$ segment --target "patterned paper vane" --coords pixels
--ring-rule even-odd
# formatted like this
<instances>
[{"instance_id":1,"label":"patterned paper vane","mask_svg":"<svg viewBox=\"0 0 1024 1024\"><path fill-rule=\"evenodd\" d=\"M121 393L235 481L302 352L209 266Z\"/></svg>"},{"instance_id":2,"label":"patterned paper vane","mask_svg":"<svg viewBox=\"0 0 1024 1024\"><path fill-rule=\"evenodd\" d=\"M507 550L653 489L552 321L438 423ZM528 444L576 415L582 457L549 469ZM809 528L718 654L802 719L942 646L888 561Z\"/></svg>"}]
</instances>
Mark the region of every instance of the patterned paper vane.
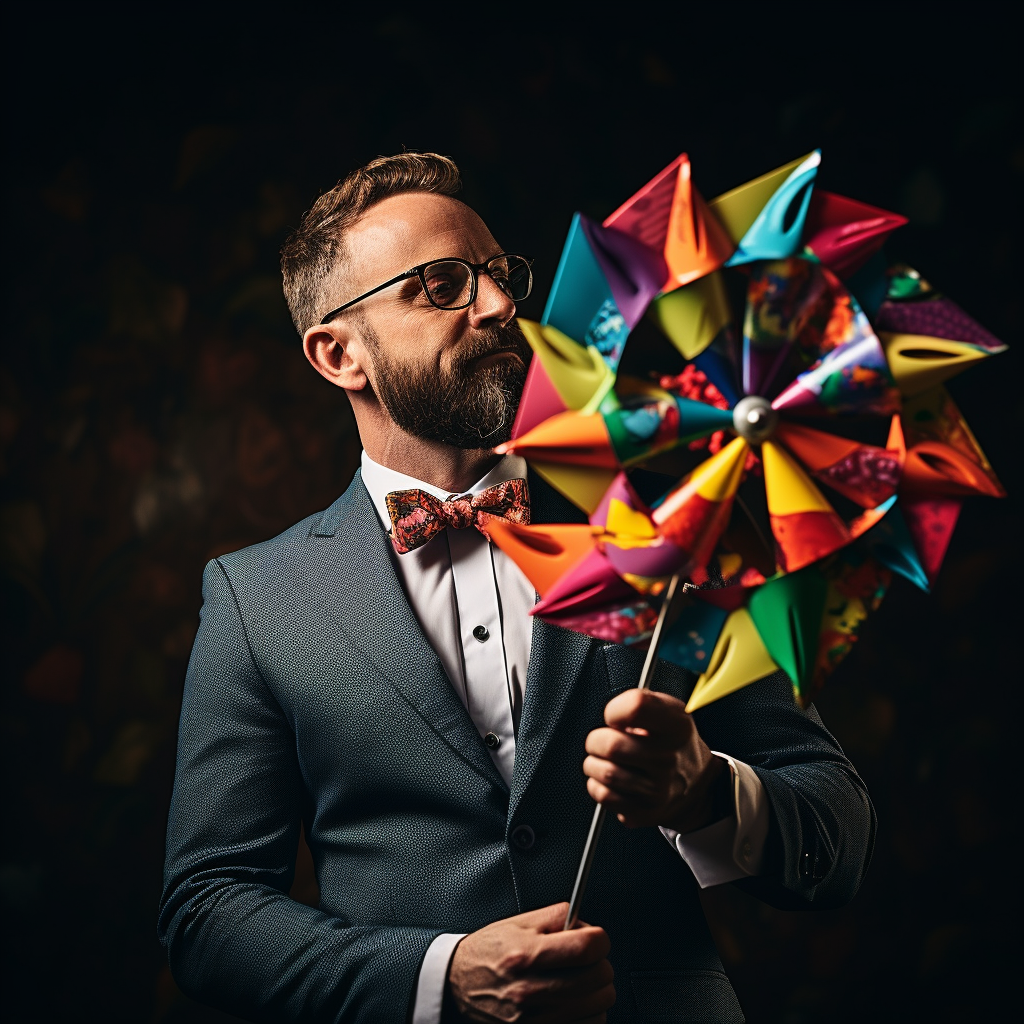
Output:
<instances>
[{"instance_id":1,"label":"patterned paper vane","mask_svg":"<svg viewBox=\"0 0 1024 1024\"><path fill-rule=\"evenodd\" d=\"M693 710L782 667L805 704L850 648L864 619L880 602L894 571L928 590L942 563L964 496L1005 493L944 385L946 378L1006 347L908 267L885 265L881 246L905 218L814 187L821 154L816 151L706 203L692 184L688 157L678 158L601 224L574 216L541 324L520 321L535 354L511 441L497 451L515 451L589 516L589 523L525 526L491 520L491 538L516 560L542 596L533 613L561 626L627 645L648 641L667 581L677 571L689 578L688 595L658 654L701 674L688 705Z\"/></svg>"}]
</instances>

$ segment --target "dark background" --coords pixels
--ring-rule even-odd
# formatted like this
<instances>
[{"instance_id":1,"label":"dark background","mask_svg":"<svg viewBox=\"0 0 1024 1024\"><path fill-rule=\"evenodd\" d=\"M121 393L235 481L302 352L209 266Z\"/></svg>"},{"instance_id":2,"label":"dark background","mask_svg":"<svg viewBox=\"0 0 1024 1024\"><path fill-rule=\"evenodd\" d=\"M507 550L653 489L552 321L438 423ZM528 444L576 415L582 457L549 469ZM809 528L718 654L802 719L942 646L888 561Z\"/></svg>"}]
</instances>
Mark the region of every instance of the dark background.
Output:
<instances>
[{"instance_id":1,"label":"dark background","mask_svg":"<svg viewBox=\"0 0 1024 1024\"><path fill-rule=\"evenodd\" d=\"M818 706L868 782L881 820L875 858L862 891L850 908L815 915L777 912L725 887L705 895L720 951L751 1021L986 1020L999 1014L1019 965L1019 655L1021 229L1020 62L1008 8L958 6L958 23L938 22L954 8L846 8L826 23L819 8L722 6L718 15L590 11L583 27L555 25L519 6L492 13L466 5L354 20L348 8L292 9L216 22L209 13L164 8L164 23L140 29L130 13L74 16L62 7L6 36L5 336L0 378L4 812L0 890L6 920L0 1012L9 1020L223 1021L176 990L154 932L182 677L197 623L202 565L209 557L267 537L329 503L346 485L360 450L346 401L305 364L281 298L276 251L306 205L355 165L406 146L450 153L463 169L466 195L505 246L536 254L539 286L523 313L538 317L573 209L602 218L684 148L708 197L821 145L821 186L902 212L911 220L889 246L1016 349L973 368L950 386L1010 493L1006 501L969 500L933 596L898 580ZM314 898L309 862L301 861L295 895Z\"/></svg>"}]
</instances>

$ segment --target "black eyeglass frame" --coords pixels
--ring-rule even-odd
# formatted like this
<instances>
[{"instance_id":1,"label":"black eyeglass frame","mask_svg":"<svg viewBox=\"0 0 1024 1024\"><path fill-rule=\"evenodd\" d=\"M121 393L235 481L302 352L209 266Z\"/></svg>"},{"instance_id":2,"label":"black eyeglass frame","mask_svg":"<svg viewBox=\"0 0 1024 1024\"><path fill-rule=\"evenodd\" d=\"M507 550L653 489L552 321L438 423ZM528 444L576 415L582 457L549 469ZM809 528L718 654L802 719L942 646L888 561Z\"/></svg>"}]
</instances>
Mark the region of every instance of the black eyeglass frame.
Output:
<instances>
[{"instance_id":1,"label":"black eyeglass frame","mask_svg":"<svg viewBox=\"0 0 1024 1024\"><path fill-rule=\"evenodd\" d=\"M514 257L525 262L530 277L525 295L512 301L520 302L529 296L532 290L532 267L533 259L519 253L502 253L495 255L483 263L475 264L459 257L447 257L428 261L406 271L332 310L320 321L320 325L325 325L342 312L357 303L395 284L413 277L418 277L425 296L435 308L451 311L465 309L475 301L478 284L478 273L487 272L502 291L505 291L488 268L500 258ZM460 263L470 269L471 277L471 286L469 300L458 305L441 306L431 298L425 276L425 269L438 263Z\"/></svg>"}]
</instances>

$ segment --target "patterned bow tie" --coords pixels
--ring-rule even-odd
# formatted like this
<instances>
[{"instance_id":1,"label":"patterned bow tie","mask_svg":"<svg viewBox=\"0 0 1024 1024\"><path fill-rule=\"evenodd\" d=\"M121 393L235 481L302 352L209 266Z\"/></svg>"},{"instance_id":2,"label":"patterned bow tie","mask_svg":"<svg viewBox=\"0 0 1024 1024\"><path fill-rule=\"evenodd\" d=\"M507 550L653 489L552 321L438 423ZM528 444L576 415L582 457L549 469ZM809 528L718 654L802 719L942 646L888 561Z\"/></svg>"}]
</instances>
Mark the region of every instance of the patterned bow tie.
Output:
<instances>
[{"instance_id":1,"label":"patterned bow tie","mask_svg":"<svg viewBox=\"0 0 1024 1024\"><path fill-rule=\"evenodd\" d=\"M393 525L390 536L395 550L401 555L426 543L447 527L463 529L473 526L486 535L485 523L487 515L494 515L524 526L530 522L528 489L525 479L511 479L471 496L462 496L443 501L420 489L408 489L387 493L385 500Z\"/></svg>"}]
</instances>

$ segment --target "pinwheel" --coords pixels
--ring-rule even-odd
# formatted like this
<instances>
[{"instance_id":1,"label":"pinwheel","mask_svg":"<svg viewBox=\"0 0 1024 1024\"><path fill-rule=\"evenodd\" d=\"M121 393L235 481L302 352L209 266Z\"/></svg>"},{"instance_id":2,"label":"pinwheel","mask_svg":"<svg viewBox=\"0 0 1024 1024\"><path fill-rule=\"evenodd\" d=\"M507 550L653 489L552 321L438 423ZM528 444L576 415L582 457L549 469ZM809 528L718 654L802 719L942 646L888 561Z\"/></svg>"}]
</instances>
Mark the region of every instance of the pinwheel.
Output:
<instances>
[{"instance_id":1,"label":"pinwheel","mask_svg":"<svg viewBox=\"0 0 1024 1024\"><path fill-rule=\"evenodd\" d=\"M942 383L965 367L1005 347L910 268L886 266L880 249L903 217L814 188L821 155L816 151L706 203L693 186L688 157L682 155L599 225L579 214L574 216L541 323L521 322L535 354L510 442L496 450L517 452L589 517L586 523L523 525L492 519L490 537L514 558L542 595L533 612L556 624L619 643L649 645L639 687L647 686L658 654L699 674L686 708L692 711L782 668L805 704L851 648L865 617L877 608L895 571L926 590L940 569L964 496L1003 494L995 474ZM564 926L575 925L606 811L596 806ZM743 295L743 316L734 318L730 296ZM683 578L688 601L673 600ZM652 344L648 323L667 341Z\"/></svg>"},{"instance_id":2,"label":"pinwheel","mask_svg":"<svg viewBox=\"0 0 1024 1024\"><path fill-rule=\"evenodd\" d=\"M658 635L658 654L700 674L687 708L694 710L782 667L805 704L852 646L862 622L881 600L894 571L927 590L938 572L965 496L1003 494L997 478L942 382L1005 346L908 267L887 267L880 249L903 217L814 187L821 155L816 151L706 203L692 184L688 157L680 156L602 223L574 216L541 323L520 321L535 354L511 441L497 450L516 452L587 515L589 522L528 526L492 521L491 538L514 558L542 595L533 612L554 623L618 643L650 642L670 579L679 575L688 595Z\"/></svg>"}]
</instances>

